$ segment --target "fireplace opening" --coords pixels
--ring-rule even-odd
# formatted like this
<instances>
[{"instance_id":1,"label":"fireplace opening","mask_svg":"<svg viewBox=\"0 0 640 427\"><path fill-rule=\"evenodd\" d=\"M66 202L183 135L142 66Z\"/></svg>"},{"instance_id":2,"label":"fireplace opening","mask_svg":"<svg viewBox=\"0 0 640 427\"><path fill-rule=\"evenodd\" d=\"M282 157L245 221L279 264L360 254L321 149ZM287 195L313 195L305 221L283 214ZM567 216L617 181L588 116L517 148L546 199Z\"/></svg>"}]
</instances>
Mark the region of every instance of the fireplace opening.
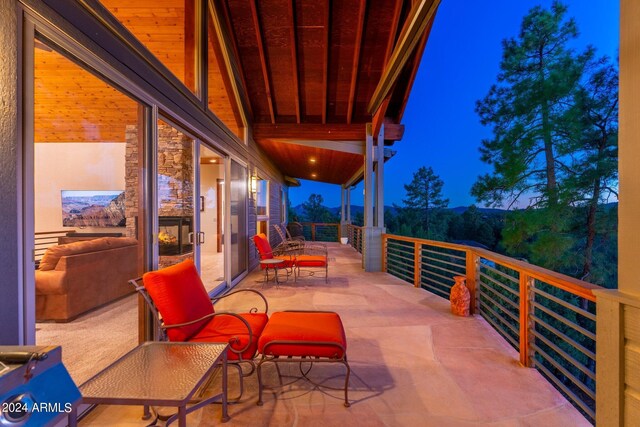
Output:
<instances>
[{"instance_id":1,"label":"fireplace opening","mask_svg":"<svg viewBox=\"0 0 640 427\"><path fill-rule=\"evenodd\" d=\"M159 216L159 232L158 236L159 244L159 255L179 255L192 252L193 248L193 244L189 242L189 236L193 231L193 221L192 217L167 216Z\"/></svg>"}]
</instances>

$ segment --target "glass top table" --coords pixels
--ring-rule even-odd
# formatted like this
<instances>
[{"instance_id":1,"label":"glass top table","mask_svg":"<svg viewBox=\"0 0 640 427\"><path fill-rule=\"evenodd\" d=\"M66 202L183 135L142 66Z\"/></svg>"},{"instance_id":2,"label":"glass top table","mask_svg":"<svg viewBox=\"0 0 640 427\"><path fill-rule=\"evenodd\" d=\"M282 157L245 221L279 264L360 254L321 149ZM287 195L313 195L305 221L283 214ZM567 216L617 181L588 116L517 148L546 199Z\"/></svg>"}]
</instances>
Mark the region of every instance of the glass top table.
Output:
<instances>
[{"instance_id":1,"label":"glass top table","mask_svg":"<svg viewBox=\"0 0 640 427\"><path fill-rule=\"evenodd\" d=\"M84 403L101 404L145 405L145 415L148 415L148 406L178 406L178 413L168 420L167 424L178 418L180 426L186 425L186 414L218 399L222 400L222 421L228 421L227 406L227 343L146 342L135 348L83 384L80 388ZM222 392L187 408L196 392L219 365L222 365Z\"/></svg>"}]
</instances>

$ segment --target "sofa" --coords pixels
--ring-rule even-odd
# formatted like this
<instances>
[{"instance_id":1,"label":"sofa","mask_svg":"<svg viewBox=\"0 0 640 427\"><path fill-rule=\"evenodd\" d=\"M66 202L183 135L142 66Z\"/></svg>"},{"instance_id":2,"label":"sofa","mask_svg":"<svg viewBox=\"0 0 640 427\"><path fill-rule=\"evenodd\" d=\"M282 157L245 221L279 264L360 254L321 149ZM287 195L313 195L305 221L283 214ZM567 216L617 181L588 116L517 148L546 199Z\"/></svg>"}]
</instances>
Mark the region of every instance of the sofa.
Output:
<instances>
[{"instance_id":1,"label":"sofa","mask_svg":"<svg viewBox=\"0 0 640 427\"><path fill-rule=\"evenodd\" d=\"M132 238L103 237L95 239L51 246L47 249L36 271L36 321L48 321L67 322L86 312L111 302L135 291L127 281L140 275L138 264L138 241Z\"/></svg>"}]
</instances>

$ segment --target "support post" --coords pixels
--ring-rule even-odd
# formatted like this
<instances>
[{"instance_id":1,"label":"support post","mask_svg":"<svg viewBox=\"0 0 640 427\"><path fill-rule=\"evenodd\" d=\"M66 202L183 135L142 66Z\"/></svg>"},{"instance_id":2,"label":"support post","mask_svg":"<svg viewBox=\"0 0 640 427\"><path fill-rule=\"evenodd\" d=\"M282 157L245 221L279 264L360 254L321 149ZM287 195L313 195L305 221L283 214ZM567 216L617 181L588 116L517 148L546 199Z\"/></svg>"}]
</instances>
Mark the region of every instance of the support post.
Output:
<instances>
[{"instance_id":1,"label":"support post","mask_svg":"<svg viewBox=\"0 0 640 427\"><path fill-rule=\"evenodd\" d=\"M365 156L364 161L364 227L373 227L373 135L371 134L372 128L371 123L366 123L366 130Z\"/></svg>"},{"instance_id":2,"label":"support post","mask_svg":"<svg viewBox=\"0 0 640 427\"><path fill-rule=\"evenodd\" d=\"M379 225L378 220L374 225L374 216L373 203L374 199L373 184L374 183L373 170L375 158L373 149L374 135L372 135L372 123L366 124L366 134L364 174L365 195L364 206L364 226L362 231L363 239L362 261L364 270L369 272L378 271L382 271L382 236L384 233L384 228ZM376 190L376 206L380 205L384 206L384 201L379 196L379 192ZM378 145L378 152L380 148Z\"/></svg>"},{"instance_id":3,"label":"support post","mask_svg":"<svg viewBox=\"0 0 640 427\"><path fill-rule=\"evenodd\" d=\"M351 217L351 189L349 186L346 190L346 220L348 224L352 224Z\"/></svg>"},{"instance_id":4,"label":"support post","mask_svg":"<svg viewBox=\"0 0 640 427\"><path fill-rule=\"evenodd\" d=\"M341 188L341 210L340 223L338 227L338 241L340 241L340 237L347 235L347 223L346 206L347 190L344 185Z\"/></svg>"},{"instance_id":5,"label":"support post","mask_svg":"<svg viewBox=\"0 0 640 427\"><path fill-rule=\"evenodd\" d=\"M377 137L376 160L376 201L375 205L377 210L376 217L376 226L383 228L384 226L384 126L383 124Z\"/></svg>"}]
</instances>

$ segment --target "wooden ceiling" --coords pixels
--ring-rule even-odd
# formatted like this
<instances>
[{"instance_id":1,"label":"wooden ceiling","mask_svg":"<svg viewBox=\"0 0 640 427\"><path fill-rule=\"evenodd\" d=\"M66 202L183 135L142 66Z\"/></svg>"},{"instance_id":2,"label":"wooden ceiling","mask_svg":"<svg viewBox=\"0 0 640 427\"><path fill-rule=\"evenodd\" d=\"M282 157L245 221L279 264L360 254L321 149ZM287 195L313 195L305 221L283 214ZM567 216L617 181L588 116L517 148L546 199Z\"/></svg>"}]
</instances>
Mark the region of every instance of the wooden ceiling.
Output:
<instances>
[{"instance_id":1,"label":"wooden ceiling","mask_svg":"<svg viewBox=\"0 0 640 427\"><path fill-rule=\"evenodd\" d=\"M313 179L342 185L363 166L363 156L329 149L322 141L365 140L365 124L374 120L368 107L412 8L419 1L396 0L224 0L222 10L228 25L232 47L236 53L253 116L253 137L285 174L296 178ZM393 133L402 135L400 121L428 34L426 30L423 41L402 69L401 77L385 103L384 121ZM318 156L325 170L321 173L308 169L308 156ZM290 144L292 140L318 141L315 152L306 145Z\"/></svg>"},{"instance_id":2,"label":"wooden ceiling","mask_svg":"<svg viewBox=\"0 0 640 427\"><path fill-rule=\"evenodd\" d=\"M363 161L362 153L352 150L353 141L364 141L366 122L384 122L386 143L401 139L403 128L400 122L429 31L425 31L420 43L403 65L399 77L379 110L380 117L372 116L369 104L402 38L417 3L437 5L438 0L215 0L210 7L218 14L218 32L210 19L208 23L208 103L211 110L238 136L243 136L241 104L246 105L251 135L284 174L293 177L342 184L361 168ZM137 103L58 53L43 49L35 49L35 110L37 142L124 141L124 126L137 122ZM101 0L104 6L190 89L194 87L194 74L189 64L194 64L195 28L191 18L195 0ZM222 49L218 36L223 33L233 60L244 101L235 98ZM343 150L336 144L326 142L349 141L349 149ZM309 160L312 156L318 160L312 169Z\"/></svg>"}]
</instances>

